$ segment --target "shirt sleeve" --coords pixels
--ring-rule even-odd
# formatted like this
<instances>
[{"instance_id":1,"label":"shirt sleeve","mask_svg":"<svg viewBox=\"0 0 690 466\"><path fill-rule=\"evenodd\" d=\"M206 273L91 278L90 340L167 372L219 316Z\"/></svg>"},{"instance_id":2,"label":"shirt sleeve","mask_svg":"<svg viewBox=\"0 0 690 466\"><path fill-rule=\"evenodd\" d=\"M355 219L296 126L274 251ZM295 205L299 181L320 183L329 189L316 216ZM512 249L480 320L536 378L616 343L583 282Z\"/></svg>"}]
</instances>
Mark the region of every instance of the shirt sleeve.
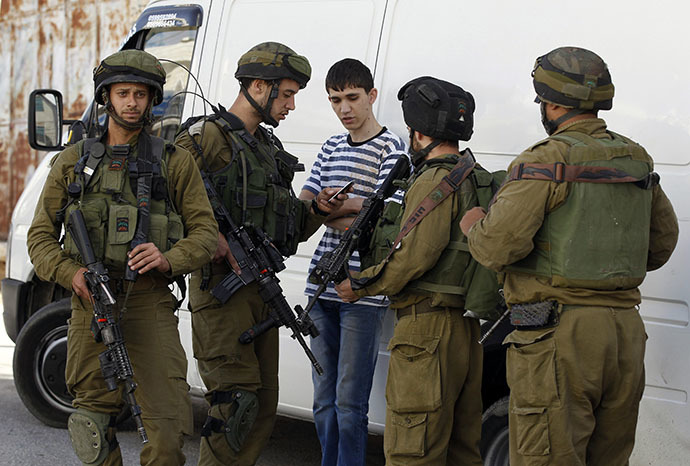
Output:
<instances>
[{"instance_id":1,"label":"shirt sleeve","mask_svg":"<svg viewBox=\"0 0 690 466\"><path fill-rule=\"evenodd\" d=\"M653 193L652 208L651 214L649 246L647 268L649 271L658 269L668 261L677 244L679 233L679 226L677 218L671 203L660 186L656 186Z\"/></svg>"},{"instance_id":2,"label":"shirt sleeve","mask_svg":"<svg viewBox=\"0 0 690 466\"><path fill-rule=\"evenodd\" d=\"M65 206L68 201L67 188L72 179L73 167L79 157L79 144L65 150L58 155L52 165L36 207L33 220L28 232L27 239L28 252L37 275L41 280L56 282L67 290L71 290L72 279L82 265L68 255L63 249L59 241L62 230L62 223L56 220L57 212Z\"/></svg>"},{"instance_id":3,"label":"shirt sleeve","mask_svg":"<svg viewBox=\"0 0 690 466\"><path fill-rule=\"evenodd\" d=\"M312 166L309 176L302 189L310 191L315 195L322 191L323 188L321 184L321 168L333 150L329 145L329 140L324 143L319 152L315 161Z\"/></svg>"},{"instance_id":4,"label":"shirt sleeve","mask_svg":"<svg viewBox=\"0 0 690 466\"><path fill-rule=\"evenodd\" d=\"M400 246L390 258L389 262L380 264L364 271L360 276L366 278L382 273L378 280L364 288L354 291L358 296L377 295L395 296L411 281L421 276L435 265L450 240L451 226L449 219L453 219L458 207L454 196L441 203L424 217L420 223L405 236L401 242ZM421 201L437 186L440 179L429 178L419 179L412 185L405 200L407 205L403 215L402 224L412 215Z\"/></svg>"},{"instance_id":5,"label":"shirt sleeve","mask_svg":"<svg viewBox=\"0 0 690 466\"><path fill-rule=\"evenodd\" d=\"M185 237L177 242L171 249L164 254L171 266L170 275L175 276L196 270L209 262L216 248L218 239L218 227L203 184L199 170L191 154L186 150L178 146L171 156L168 171L168 180L171 198L182 219L185 229Z\"/></svg>"},{"instance_id":6,"label":"shirt sleeve","mask_svg":"<svg viewBox=\"0 0 690 466\"><path fill-rule=\"evenodd\" d=\"M537 180L522 180L505 183L497 194L495 201L484 218L474 224L468 233L468 243L472 256L484 266L497 271L527 256L534 247L533 238L543 223L545 214L564 202L568 194L568 183L559 183ZM533 151L526 151L515 159L508 168L508 174L512 167L520 163L538 163L560 161L565 161L564 154L568 147L563 143L551 142L547 145L541 146Z\"/></svg>"}]
</instances>

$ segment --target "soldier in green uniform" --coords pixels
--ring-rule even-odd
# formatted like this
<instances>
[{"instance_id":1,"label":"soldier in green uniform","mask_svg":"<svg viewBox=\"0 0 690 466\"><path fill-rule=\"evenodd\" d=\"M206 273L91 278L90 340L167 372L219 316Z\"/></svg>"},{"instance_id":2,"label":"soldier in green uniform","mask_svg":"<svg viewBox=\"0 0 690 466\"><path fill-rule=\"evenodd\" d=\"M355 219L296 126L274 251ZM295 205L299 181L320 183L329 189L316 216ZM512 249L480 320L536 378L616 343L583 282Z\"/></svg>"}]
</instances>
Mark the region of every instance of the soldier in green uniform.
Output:
<instances>
[{"instance_id":1,"label":"soldier in green uniform","mask_svg":"<svg viewBox=\"0 0 690 466\"><path fill-rule=\"evenodd\" d=\"M328 204L327 199L338 190L334 188L323 189L313 201L300 201L295 195L291 185L295 172L304 169L296 158L284 150L279 140L260 123L276 126L295 108L295 94L307 84L312 72L308 60L282 44L267 41L254 47L240 57L235 77L240 81L240 93L227 112L221 105L211 117L189 119L178 136L177 142L192 151L201 170L207 173L219 197L236 224L261 228L284 257L294 254L300 241L305 240L321 226L329 213L342 205L341 199ZM271 434L275 421L278 398L278 331L275 327L248 344L238 342L240 334L268 317L268 309L259 295L257 282L240 288L223 306L209 291L234 269L239 272L224 235L220 234L212 265L193 274L190 287L194 354L207 391L206 397L211 407L202 434L199 465L254 464Z\"/></svg>"},{"instance_id":2,"label":"soldier in green uniform","mask_svg":"<svg viewBox=\"0 0 690 466\"><path fill-rule=\"evenodd\" d=\"M28 234L28 250L38 276L72 290L72 313L69 323L66 380L77 410L69 419L70 436L77 456L85 464L123 464L115 433L114 420L123 405L122 390L108 391L97 357L105 348L91 333L93 310L83 273L85 269L69 232L61 248L60 237L62 225L76 209L82 212L95 255L108 268L111 288L116 297L115 317L119 320L133 368L137 402L141 405L143 423L150 439L141 452L141 464L180 465L186 460L182 452L183 433L191 433L191 407L186 380L187 363L178 332L176 315L177 301L168 288L173 278L194 270L210 259L217 242L217 229L201 178L193 158L187 151L147 134L145 127L151 122L151 108L162 101L165 71L154 56L140 50L125 50L106 57L94 71L95 101L104 106L109 117L108 129L102 137L80 141L55 156ZM148 211L150 222L148 241L129 250L135 233L138 210L136 187L144 164L147 160L152 179ZM127 267L137 272L135 281L123 281Z\"/></svg>"},{"instance_id":3,"label":"soldier in green uniform","mask_svg":"<svg viewBox=\"0 0 690 466\"><path fill-rule=\"evenodd\" d=\"M363 271L354 285L347 279L336 287L342 300L351 302L368 295L388 295L398 320L388 348L391 352L386 390L387 408L384 441L386 465L426 465L431 464L482 465L479 449L482 406L481 400L482 348L478 343L480 329L478 320L464 316L465 293L460 278L470 258L458 221L465 212L478 204L475 188L468 177L460 188L438 204L411 229L388 259ZM410 133L410 154L416 170L404 198L404 207L399 220L404 225L417 214L421 201L434 196L440 182L462 158L470 156L468 151L459 152L458 140L469 141L473 130L474 100L470 93L453 84L430 77L421 77L407 83L398 94Z\"/></svg>"},{"instance_id":4,"label":"soldier in green uniform","mask_svg":"<svg viewBox=\"0 0 690 466\"><path fill-rule=\"evenodd\" d=\"M614 88L605 62L592 51L562 46L537 59L532 75L544 127L549 136L520 154L509 167L509 180L502 188L488 214L477 208L468 212L460 225L468 237L471 254L485 266L505 272L504 292L516 330L508 336L507 377L510 388L510 465L626 465L633 448L639 404L644 388L645 329L638 310L641 299L639 288L647 271L660 268L670 257L678 239L678 222L671 204L658 183L652 160L643 147L625 137L608 130L604 120L597 118L599 110L611 110Z\"/></svg>"}]
</instances>

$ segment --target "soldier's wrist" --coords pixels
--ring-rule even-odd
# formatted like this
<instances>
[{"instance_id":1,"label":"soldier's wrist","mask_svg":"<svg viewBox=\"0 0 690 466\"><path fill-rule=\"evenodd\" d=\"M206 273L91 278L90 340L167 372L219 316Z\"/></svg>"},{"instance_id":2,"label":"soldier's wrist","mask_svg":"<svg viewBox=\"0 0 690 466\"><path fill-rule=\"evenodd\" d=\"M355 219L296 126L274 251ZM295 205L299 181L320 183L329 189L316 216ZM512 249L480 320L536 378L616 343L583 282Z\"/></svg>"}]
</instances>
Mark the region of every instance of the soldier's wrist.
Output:
<instances>
[{"instance_id":1,"label":"soldier's wrist","mask_svg":"<svg viewBox=\"0 0 690 466\"><path fill-rule=\"evenodd\" d=\"M311 202L311 206L314 213L321 216L326 217L330 214L329 213L322 210L318 207L318 203L314 197Z\"/></svg>"}]
</instances>

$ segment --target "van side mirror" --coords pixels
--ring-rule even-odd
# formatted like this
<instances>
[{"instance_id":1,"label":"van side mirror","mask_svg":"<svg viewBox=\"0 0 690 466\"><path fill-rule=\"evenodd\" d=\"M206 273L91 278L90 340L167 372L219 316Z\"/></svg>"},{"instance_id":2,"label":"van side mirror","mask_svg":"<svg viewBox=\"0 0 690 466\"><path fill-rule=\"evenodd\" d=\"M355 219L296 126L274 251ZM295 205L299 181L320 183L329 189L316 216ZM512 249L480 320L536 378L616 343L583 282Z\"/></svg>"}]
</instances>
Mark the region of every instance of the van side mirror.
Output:
<instances>
[{"instance_id":1,"label":"van side mirror","mask_svg":"<svg viewBox=\"0 0 690 466\"><path fill-rule=\"evenodd\" d=\"M63 149L62 143L63 107L63 102L62 95L59 91L51 89L39 89L34 91L30 94L29 103L28 126L29 145L34 149L44 151L59 150Z\"/></svg>"}]
</instances>

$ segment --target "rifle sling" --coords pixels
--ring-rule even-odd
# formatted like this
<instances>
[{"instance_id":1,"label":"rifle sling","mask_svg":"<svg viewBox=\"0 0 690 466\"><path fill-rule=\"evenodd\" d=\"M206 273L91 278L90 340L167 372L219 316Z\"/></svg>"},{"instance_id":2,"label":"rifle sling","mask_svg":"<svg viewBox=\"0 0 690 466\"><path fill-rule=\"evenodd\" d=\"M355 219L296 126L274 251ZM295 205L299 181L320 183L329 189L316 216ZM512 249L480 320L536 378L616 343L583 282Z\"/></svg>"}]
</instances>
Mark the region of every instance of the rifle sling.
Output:
<instances>
[{"instance_id":1,"label":"rifle sling","mask_svg":"<svg viewBox=\"0 0 690 466\"><path fill-rule=\"evenodd\" d=\"M471 156L464 155L461 158L448 175L444 176L440 183L422 200L415 210L402 227L384 261L387 262L404 237L418 225L420 221L449 196L459 189L462 183L470 174L476 165Z\"/></svg>"}]
</instances>

